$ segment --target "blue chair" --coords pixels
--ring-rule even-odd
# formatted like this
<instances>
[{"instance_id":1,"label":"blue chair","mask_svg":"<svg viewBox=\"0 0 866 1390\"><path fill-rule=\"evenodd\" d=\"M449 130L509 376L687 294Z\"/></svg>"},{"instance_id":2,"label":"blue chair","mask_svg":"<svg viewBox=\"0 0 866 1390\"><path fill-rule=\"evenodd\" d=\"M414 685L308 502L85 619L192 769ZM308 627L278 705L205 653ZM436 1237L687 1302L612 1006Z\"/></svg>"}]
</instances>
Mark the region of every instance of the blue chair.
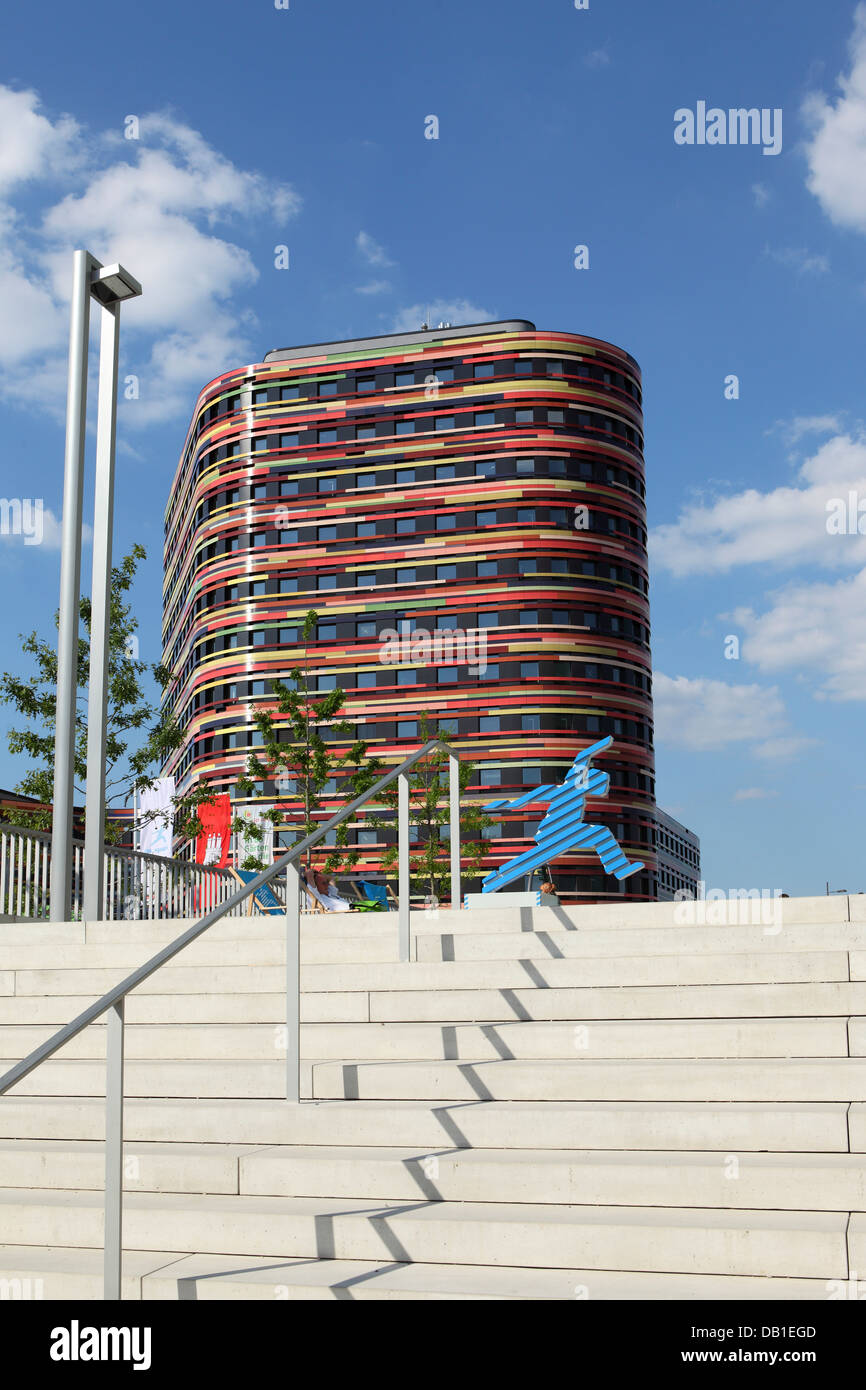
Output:
<instances>
[{"instance_id":1,"label":"blue chair","mask_svg":"<svg viewBox=\"0 0 866 1390\"><path fill-rule=\"evenodd\" d=\"M379 902L385 910L389 910L388 890L386 885L381 885L366 881L359 881L359 886L369 900Z\"/></svg>"}]
</instances>

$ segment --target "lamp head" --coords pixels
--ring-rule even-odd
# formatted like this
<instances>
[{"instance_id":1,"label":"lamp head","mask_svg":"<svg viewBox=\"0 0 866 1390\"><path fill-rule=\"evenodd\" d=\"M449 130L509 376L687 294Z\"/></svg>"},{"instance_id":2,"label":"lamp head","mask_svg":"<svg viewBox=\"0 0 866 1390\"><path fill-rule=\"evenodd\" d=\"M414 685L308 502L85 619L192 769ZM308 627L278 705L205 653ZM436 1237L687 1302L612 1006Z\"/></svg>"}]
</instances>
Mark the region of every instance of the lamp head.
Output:
<instances>
[{"instance_id":1,"label":"lamp head","mask_svg":"<svg viewBox=\"0 0 866 1390\"><path fill-rule=\"evenodd\" d=\"M122 265L116 264L101 269L94 277L91 284L91 293L103 305L110 306L141 295L143 287Z\"/></svg>"}]
</instances>

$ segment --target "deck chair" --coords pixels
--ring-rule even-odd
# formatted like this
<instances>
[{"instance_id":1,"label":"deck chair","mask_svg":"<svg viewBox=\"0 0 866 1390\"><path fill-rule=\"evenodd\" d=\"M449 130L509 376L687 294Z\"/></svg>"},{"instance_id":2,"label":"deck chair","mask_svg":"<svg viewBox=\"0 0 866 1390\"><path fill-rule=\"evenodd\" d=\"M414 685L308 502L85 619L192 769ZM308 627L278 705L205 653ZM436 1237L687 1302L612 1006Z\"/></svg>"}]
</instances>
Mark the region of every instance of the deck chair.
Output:
<instances>
[{"instance_id":1,"label":"deck chair","mask_svg":"<svg viewBox=\"0 0 866 1390\"><path fill-rule=\"evenodd\" d=\"M368 881L361 880L358 885L367 899L380 903L384 909L389 910L390 906L388 894L388 888L386 884L379 884Z\"/></svg>"},{"instance_id":2,"label":"deck chair","mask_svg":"<svg viewBox=\"0 0 866 1390\"><path fill-rule=\"evenodd\" d=\"M247 915L252 915L255 907L265 915L285 915L285 908L277 898L269 886L265 883L248 899ZM238 869L230 869L230 872L239 884L250 884L258 875L258 871Z\"/></svg>"}]
</instances>

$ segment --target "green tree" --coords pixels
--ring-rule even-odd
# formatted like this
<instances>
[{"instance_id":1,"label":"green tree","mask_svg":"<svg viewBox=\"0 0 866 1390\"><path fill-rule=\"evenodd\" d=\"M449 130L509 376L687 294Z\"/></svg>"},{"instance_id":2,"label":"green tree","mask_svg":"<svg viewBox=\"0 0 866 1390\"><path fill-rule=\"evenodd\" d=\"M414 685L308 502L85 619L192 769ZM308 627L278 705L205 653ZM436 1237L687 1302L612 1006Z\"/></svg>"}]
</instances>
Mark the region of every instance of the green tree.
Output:
<instances>
[{"instance_id":1,"label":"green tree","mask_svg":"<svg viewBox=\"0 0 866 1390\"><path fill-rule=\"evenodd\" d=\"M281 804L263 814L278 828L296 831L292 845L315 830L322 820L315 815L321 809L327 786L339 776L346 801L364 792L383 774L384 766L378 758L367 758L367 743L358 739L340 756L329 746L322 732L323 728L330 738L351 732L352 725L338 717L345 703L345 691L339 687L326 692L312 692L309 679L309 640L318 623L318 613L309 609L302 624L303 664L291 670L288 683L274 680L271 686L277 701L277 716L258 711L254 718L261 741L260 750L248 757L246 775L237 780L236 791L240 796L255 796L257 782L277 781ZM351 817L336 828L336 845L329 847L322 866L328 872L351 869L359 858L359 851L347 846ZM236 816L231 828L245 830L250 839L261 841L263 832ZM265 868L259 856L248 856L241 867L248 869ZM326 852L307 850L306 861L309 866Z\"/></svg>"},{"instance_id":2,"label":"green tree","mask_svg":"<svg viewBox=\"0 0 866 1390\"><path fill-rule=\"evenodd\" d=\"M442 832L442 827L450 823L448 753L443 750L435 750L409 770L409 823L417 828L420 845L410 852L410 890L423 888L426 893L439 899L451 896L450 841ZM485 850L481 833L494 822L476 802L464 800L463 795L474 774L474 763L460 758L458 776L460 791L461 875L476 876ZM433 731L427 713L422 711L420 717L420 743L426 743L435 737L447 744L447 738ZM399 846L395 843L388 846L383 856L383 868L392 871L398 862ZM395 783L380 794L381 800L397 812L399 792Z\"/></svg>"},{"instance_id":3,"label":"green tree","mask_svg":"<svg viewBox=\"0 0 866 1390\"><path fill-rule=\"evenodd\" d=\"M162 693L173 679L170 669L161 663L147 663L138 658L137 622L128 597L140 562L147 558L144 548L136 543L118 566L112 568L110 599L105 805L119 800L128 805L135 791L150 787L170 754L182 745L185 736L170 713L164 712L146 696L145 679L151 676ZM53 645L33 631L20 635L22 651L32 659L35 672L26 678L9 673L0 676L0 702L11 706L25 723L6 732L10 753L27 758L31 764L15 787L17 791L44 804L34 808L6 808L4 813L12 823L36 829L50 829L52 819L57 663L56 638ZM82 801L86 793L87 727L87 687L90 663L91 599L85 595L79 602L78 685L74 758L74 790ZM198 806L213 799L213 791L203 785L174 803L175 825L189 835L201 829L197 816ZM107 820L104 835L109 842L119 839L122 829Z\"/></svg>"}]
</instances>

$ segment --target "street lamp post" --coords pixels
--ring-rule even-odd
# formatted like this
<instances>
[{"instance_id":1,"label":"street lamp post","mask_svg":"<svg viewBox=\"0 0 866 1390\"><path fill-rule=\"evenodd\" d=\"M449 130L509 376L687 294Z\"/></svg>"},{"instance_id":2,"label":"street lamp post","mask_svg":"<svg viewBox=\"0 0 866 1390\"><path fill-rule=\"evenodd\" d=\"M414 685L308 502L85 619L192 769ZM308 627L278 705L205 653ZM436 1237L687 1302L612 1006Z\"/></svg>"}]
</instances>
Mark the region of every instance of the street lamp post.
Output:
<instances>
[{"instance_id":1,"label":"street lamp post","mask_svg":"<svg viewBox=\"0 0 866 1390\"><path fill-rule=\"evenodd\" d=\"M71 914L72 845L78 666L78 645L84 462L90 298L94 298L102 307L98 402L88 718L87 780L83 920L101 918L105 803L105 760L109 650L111 562L119 316L120 303L141 294L141 285L120 265L105 267L86 250L75 251L71 315L59 615L55 757L51 868L51 921L69 921Z\"/></svg>"}]
</instances>

